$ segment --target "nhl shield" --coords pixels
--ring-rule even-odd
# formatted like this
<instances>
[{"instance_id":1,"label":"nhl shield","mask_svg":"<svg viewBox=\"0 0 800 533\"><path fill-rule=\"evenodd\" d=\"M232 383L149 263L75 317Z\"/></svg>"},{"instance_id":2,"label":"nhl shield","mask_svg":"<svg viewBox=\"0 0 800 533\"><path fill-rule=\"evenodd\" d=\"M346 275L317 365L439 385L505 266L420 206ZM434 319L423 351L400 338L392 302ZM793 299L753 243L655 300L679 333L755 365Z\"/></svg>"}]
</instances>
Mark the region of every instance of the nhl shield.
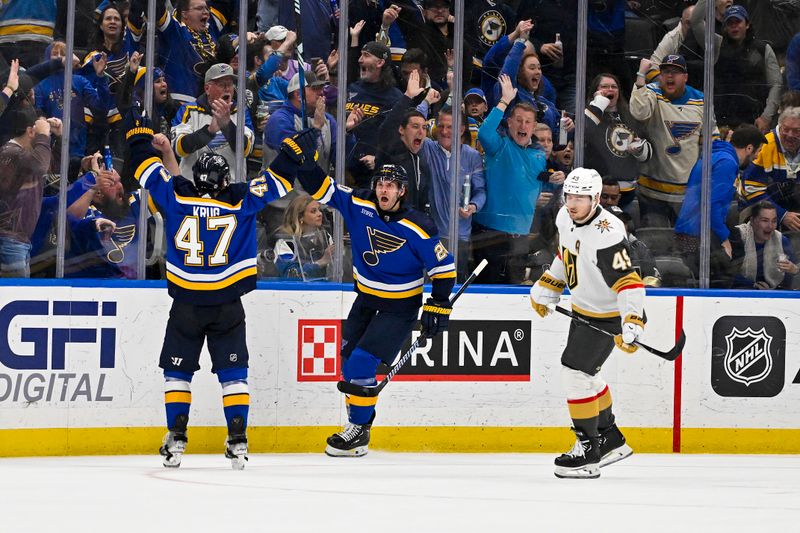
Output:
<instances>
[{"instance_id":1,"label":"nhl shield","mask_svg":"<svg viewBox=\"0 0 800 533\"><path fill-rule=\"evenodd\" d=\"M755 331L748 327L745 331L741 331L735 327L726 337L727 347L724 362L724 367L727 374L731 379L747 386L762 381L771 371L773 363L770 348L772 337L766 333L765 328Z\"/></svg>"},{"instance_id":2,"label":"nhl shield","mask_svg":"<svg viewBox=\"0 0 800 533\"><path fill-rule=\"evenodd\" d=\"M785 348L786 332L784 324L778 318L762 316L723 316L714 324L712 338L711 384L715 392L721 396L730 397L774 397L783 389L785 370Z\"/></svg>"}]
</instances>

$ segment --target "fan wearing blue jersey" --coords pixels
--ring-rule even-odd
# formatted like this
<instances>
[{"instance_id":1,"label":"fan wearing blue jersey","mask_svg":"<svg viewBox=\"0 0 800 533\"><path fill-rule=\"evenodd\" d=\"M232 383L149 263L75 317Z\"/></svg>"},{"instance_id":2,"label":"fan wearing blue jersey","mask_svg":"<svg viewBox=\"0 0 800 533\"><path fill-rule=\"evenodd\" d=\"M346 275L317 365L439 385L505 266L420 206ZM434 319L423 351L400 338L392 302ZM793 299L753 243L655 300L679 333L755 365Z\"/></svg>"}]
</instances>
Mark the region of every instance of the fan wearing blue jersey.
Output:
<instances>
[{"instance_id":1,"label":"fan wearing blue jersey","mask_svg":"<svg viewBox=\"0 0 800 533\"><path fill-rule=\"evenodd\" d=\"M451 307L448 299L455 281L456 273L453 258L439 240L435 223L428 216L405 205L408 188L408 179L404 168L394 165L383 165L371 179L371 189L354 191L335 182L315 162L314 148L304 152L304 162L298 176L305 190L312 194L313 198L340 211L349 230L352 246L354 284L357 295L344 326L341 352L343 380L365 386L376 385L376 370L380 362L391 365L416 323L422 300L425 273L432 281L431 297L425 303L420 321L422 326L421 334L431 338L447 328ZM346 396L349 422L342 431L327 438L326 453L331 456L361 456L367 453L377 397ZM306 130L293 138L298 144L309 145L304 140L306 136L313 136L313 130Z\"/></svg>"},{"instance_id":2,"label":"fan wearing blue jersey","mask_svg":"<svg viewBox=\"0 0 800 533\"><path fill-rule=\"evenodd\" d=\"M248 369L248 350L246 344L245 315L240 297L256 287L256 215L269 203L287 194L298 168L299 155L290 149L283 149L268 168L248 183L231 183L228 163L221 155L211 153L203 154L194 165L192 181L171 173L178 169L168 140L160 134L154 138L149 118L142 118L135 108L125 113L127 135L135 176L148 191L165 216L165 232L168 236L166 262L168 290L173 299L159 363L164 372L166 413L168 432L160 450L165 467L179 467L186 446L193 374L200 369L199 358L203 344L207 341L212 363L211 370L221 383L223 404L228 431L225 454L232 462L233 469L243 469L247 460L247 443L246 430L249 406Z\"/></svg>"}]
</instances>

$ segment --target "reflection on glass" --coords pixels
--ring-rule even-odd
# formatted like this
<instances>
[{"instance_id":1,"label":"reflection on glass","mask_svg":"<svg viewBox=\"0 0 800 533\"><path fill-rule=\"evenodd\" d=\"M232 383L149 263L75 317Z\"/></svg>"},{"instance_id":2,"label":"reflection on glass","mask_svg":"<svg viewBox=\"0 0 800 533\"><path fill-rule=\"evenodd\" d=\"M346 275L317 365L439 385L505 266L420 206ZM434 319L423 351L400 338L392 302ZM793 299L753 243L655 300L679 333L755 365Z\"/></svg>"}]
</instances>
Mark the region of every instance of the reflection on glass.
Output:
<instances>
[{"instance_id":1,"label":"reflection on glass","mask_svg":"<svg viewBox=\"0 0 800 533\"><path fill-rule=\"evenodd\" d=\"M33 257L34 272L38 274L49 270L50 265L44 265L44 256L48 248L50 229L54 214L57 210L57 203L45 202L45 182L49 193L53 190L52 168L54 159L50 144L62 135L60 119L39 117L24 97L26 103L14 102L13 107L4 111L7 140L0 149L0 274L4 277L31 277ZM14 65L9 82L13 84L17 73Z\"/></svg>"},{"instance_id":2,"label":"reflection on glass","mask_svg":"<svg viewBox=\"0 0 800 533\"><path fill-rule=\"evenodd\" d=\"M713 231L724 210L726 231L750 222L752 207L764 199L777 206L779 232L795 247L800 244L800 204L790 183L797 161L795 115L778 116L800 104L797 92L785 93L779 68L798 21L766 1L703 0L688 8L681 2L588 1L587 70L577 77L577 0L465 2L464 21L454 21L455 3L447 0L378 2L358 0L347 3L348 20L341 20L337 2L301 2L302 27L297 29L294 10L278 10L269 2L259 2L247 44L247 131L244 135L250 180L271 162L284 138L308 126L318 131L319 164L333 176L337 146L343 146L345 172L336 182L369 190L375 170L385 164L401 165L409 176L407 204L430 214L442 238L458 223L459 271L468 271L475 258L487 256L494 262L479 281L533 283L556 251L554 220L562 201L560 182L573 169L573 123L585 122L582 165L597 169L604 179L603 206L618 206L629 227L632 247L639 247L667 286L689 276L691 286L704 276L684 255L694 248L700 229L676 229L685 200L691 176L701 154L705 31L713 32L715 120L723 133L709 157L713 160L728 132L749 123L767 136L763 149L741 165L741 177L711 225L712 253L727 253L723 232ZM127 277L141 230L127 231L139 208L119 111L143 99L145 79L146 2L134 1L129 12L122 6L106 5L97 12L76 9L71 131L62 133L69 151L67 206L66 276ZM211 101L221 99L236 109L236 91L217 70L239 72L239 2L176 1L174 14L158 1L153 83L154 129L171 136L184 174L191 174L191 159L204 150L228 151L236 127L225 112L215 119ZM0 7L0 51L6 60L18 58L27 70L18 76L15 61L0 69L5 80L0 140L8 150L16 111L29 107L48 119L62 118L66 1L44 15L47 33L8 27L20 2ZM7 272L44 277L54 272L59 136L52 136L50 163L40 176L38 207L19 216L18 203L33 204L12 183L3 186L0 228L11 240ZM259 219L261 277L281 277L275 250L289 198L265 209ZM462 94L466 116L459 176L452 177L452 91ZM162 277L163 221L153 204L147 241L149 277ZM464 24L464 56L452 57L455 23ZM343 23L348 33L347 60L340 63L336 30ZM505 148L496 153L495 133L508 148L539 155L515 160ZM462 86L453 87L452 70L458 60L465 67ZM463 211L455 221L449 209L454 186ZM574 102L579 79L586 80L586 101ZM790 57L786 65L789 85L798 77ZM108 174L103 155L108 145L114 172ZM713 23L706 24L706 1L713 2ZM526 103L533 120L516 122ZM301 249L302 238L293 236L283 243ZM712 287L728 281L711 270ZM343 75L347 91L339 95L335 83ZM339 97L347 115L335 116ZM507 75L511 88L504 93L501 75ZM344 122L344 137L337 135L337 121Z\"/></svg>"}]
</instances>

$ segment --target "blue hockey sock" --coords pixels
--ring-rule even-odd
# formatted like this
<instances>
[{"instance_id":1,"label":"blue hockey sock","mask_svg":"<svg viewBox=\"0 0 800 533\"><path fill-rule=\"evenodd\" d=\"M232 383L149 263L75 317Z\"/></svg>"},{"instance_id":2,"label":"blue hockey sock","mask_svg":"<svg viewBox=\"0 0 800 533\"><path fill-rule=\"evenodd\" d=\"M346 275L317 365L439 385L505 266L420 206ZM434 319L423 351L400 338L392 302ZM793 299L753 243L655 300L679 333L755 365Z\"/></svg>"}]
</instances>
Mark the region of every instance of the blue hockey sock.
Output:
<instances>
[{"instance_id":1,"label":"blue hockey sock","mask_svg":"<svg viewBox=\"0 0 800 533\"><path fill-rule=\"evenodd\" d=\"M381 360L357 346L345 363L343 369L343 376L346 381L363 386L372 386L376 384L376 369ZM345 399L348 409L350 423L363 425L369 423L375 411L378 397L362 397L351 395L345 395Z\"/></svg>"},{"instance_id":2,"label":"blue hockey sock","mask_svg":"<svg viewBox=\"0 0 800 533\"><path fill-rule=\"evenodd\" d=\"M178 416L183 415L188 419L191 403L191 386L192 374L172 371L164 371L165 383L165 399L166 421L168 429L173 430L185 431L185 428L176 423Z\"/></svg>"},{"instance_id":3,"label":"blue hockey sock","mask_svg":"<svg viewBox=\"0 0 800 533\"><path fill-rule=\"evenodd\" d=\"M238 416L242 418L244 425L242 429L246 430L249 410L249 402L250 398L247 380L247 368L237 368L233 369L227 369L219 371L217 375L222 387L222 396L224 412L230 435L231 424L233 419Z\"/></svg>"}]
</instances>

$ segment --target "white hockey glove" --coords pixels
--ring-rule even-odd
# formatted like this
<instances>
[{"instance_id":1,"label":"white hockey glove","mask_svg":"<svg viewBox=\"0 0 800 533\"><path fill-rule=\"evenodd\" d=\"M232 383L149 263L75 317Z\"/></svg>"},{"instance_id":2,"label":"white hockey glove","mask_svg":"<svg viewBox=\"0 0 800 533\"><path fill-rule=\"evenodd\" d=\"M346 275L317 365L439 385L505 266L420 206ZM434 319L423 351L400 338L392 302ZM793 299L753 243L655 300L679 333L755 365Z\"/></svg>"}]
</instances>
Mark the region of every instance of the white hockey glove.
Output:
<instances>
[{"instance_id":1,"label":"white hockey glove","mask_svg":"<svg viewBox=\"0 0 800 533\"><path fill-rule=\"evenodd\" d=\"M639 347L633 343L643 335L643 330L644 322L642 317L632 314L627 314L623 320L622 325L622 333L614 337L615 345L626 353L634 353Z\"/></svg>"},{"instance_id":2,"label":"white hockey glove","mask_svg":"<svg viewBox=\"0 0 800 533\"><path fill-rule=\"evenodd\" d=\"M531 287L530 292L531 305L534 310L540 317L544 318L553 311L547 306L551 304L555 305L560 301L561 293L564 289L565 283L551 276L549 272L545 272L535 284Z\"/></svg>"}]
</instances>

